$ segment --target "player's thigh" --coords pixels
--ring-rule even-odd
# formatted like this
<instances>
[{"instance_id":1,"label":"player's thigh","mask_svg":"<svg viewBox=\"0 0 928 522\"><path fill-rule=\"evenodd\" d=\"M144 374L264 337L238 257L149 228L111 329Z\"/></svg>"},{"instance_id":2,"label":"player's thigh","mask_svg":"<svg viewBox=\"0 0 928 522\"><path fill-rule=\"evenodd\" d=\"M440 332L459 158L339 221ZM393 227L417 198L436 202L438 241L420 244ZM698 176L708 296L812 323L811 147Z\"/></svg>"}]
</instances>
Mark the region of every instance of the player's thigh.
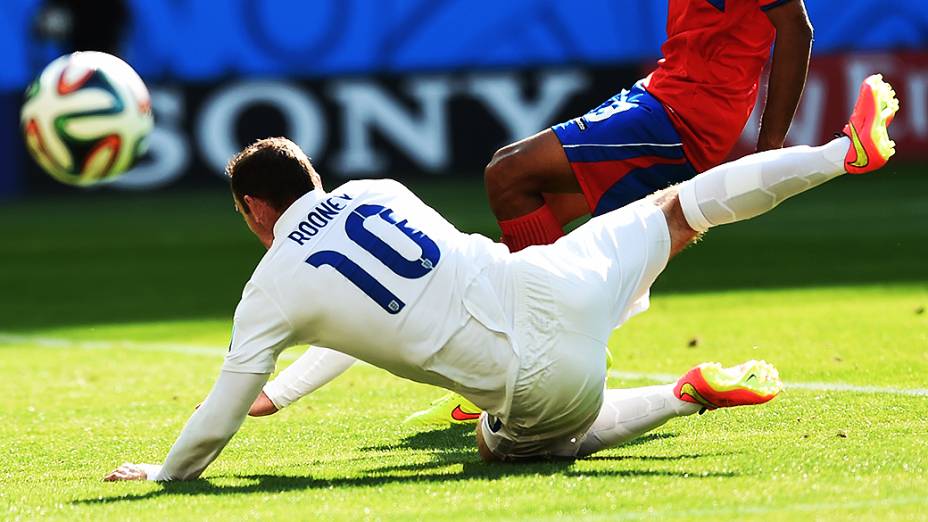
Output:
<instances>
[{"instance_id":1,"label":"player's thigh","mask_svg":"<svg viewBox=\"0 0 928 522\"><path fill-rule=\"evenodd\" d=\"M605 340L613 329L629 317L646 309L648 290L668 262L671 249L671 237L667 222L661 208L648 201L642 201L594 218L549 247L528 252L524 255L543 268L547 269L564 328Z\"/></svg>"}]
</instances>

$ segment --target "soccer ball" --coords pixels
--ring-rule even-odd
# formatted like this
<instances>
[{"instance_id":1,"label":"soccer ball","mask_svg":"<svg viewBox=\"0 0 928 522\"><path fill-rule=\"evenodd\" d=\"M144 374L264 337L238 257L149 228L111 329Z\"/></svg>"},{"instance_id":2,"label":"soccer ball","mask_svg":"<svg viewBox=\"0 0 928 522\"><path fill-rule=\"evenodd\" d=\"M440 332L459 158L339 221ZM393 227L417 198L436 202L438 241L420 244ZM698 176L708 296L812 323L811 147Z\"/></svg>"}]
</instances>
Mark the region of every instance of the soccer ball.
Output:
<instances>
[{"instance_id":1,"label":"soccer ball","mask_svg":"<svg viewBox=\"0 0 928 522\"><path fill-rule=\"evenodd\" d=\"M57 180L70 185L87 186L106 180L112 180L127 170L146 149L146 139L153 126L150 96L140 77L128 64L114 56L99 52L76 52L58 58L49 64L27 90L21 112L21 127L29 153L43 169Z\"/></svg>"}]
</instances>

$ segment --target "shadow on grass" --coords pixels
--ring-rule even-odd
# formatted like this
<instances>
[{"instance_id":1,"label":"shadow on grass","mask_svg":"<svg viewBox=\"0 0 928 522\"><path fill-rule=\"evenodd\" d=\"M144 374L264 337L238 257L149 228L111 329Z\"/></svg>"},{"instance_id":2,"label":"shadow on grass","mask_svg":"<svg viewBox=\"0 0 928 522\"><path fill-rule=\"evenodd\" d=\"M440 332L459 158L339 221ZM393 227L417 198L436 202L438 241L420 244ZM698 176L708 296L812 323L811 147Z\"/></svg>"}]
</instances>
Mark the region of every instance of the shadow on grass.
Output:
<instances>
[{"instance_id":1,"label":"shadow on grass","mask_svg":"<svg viewBox=\"0 0 928 522\"><path fill-rule=\"evenodd\" d=\"M600 477L663 477L693 479L706 478L729 478L737 476L735 472L677 471L671 470L633 469L576 470L572 460L547 460L521 463L489 464L481 462L475 452L472 427L456 426L452 428L416 433L396 444L366 447L361 450L372 453L429 450L432 461L423 463L377 467L365 470L362 476L326 478L299 476L256 474L216 478L246 481L246 484L226 485L215 484L205 479L182 482L164 483L160 489L143 494L79 499L71 503L78 505L92 505L144 500L167 496L223 495L260 493L277 493L316 489L370 487L410 483L421 484L476 480L497 480L515 476ZM710 455L682 454L677 455L609 456L594 456L584 460L619 462L624 461L666 462L696 459ZM677 436L669 433L646 435L625 446L645 444L652 441ZM448 470L451 465L461 465L461 470Z\"/></svg>"}]
</instances>

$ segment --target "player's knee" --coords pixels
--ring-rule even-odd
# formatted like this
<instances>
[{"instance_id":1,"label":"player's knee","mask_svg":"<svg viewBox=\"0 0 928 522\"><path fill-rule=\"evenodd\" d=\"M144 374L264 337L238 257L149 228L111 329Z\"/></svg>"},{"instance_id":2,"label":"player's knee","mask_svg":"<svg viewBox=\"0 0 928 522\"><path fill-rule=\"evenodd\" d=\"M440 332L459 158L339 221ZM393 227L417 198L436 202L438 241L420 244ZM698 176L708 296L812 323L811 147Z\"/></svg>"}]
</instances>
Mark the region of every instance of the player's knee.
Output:
<instances>
[{"instance_id":1,"label":"player's knee","mask_svg":"<svg viewBox=\"0 0 928 522\"><path fill-rule=\"evenodd\" d=\"M523 157L524 153L519 144L512 144L497 150L490 162L485 169L484 176L486 188L491 199L504 199L510 195L534 191L531 172Z\"/></svg>"}]
</instances>

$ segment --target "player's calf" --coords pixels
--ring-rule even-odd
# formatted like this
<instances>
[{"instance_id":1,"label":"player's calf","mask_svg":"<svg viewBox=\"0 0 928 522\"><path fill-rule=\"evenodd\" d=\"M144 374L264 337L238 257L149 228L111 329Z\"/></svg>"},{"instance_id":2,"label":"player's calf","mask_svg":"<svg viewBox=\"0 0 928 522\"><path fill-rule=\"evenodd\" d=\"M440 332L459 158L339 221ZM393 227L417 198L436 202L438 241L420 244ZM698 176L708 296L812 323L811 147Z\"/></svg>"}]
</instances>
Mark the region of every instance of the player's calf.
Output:
<instances>
[{"instance_id":1,"label":"player's calf","mask_svg":"<svg viewBox=\"0 0 928 522\"><path fill-rule=\"evenodd\" d=\"M844 131L846 135L819 147L800 146L754 154L714 168L690 180L679 185L679 197L687 223L695 230L704 231L711 227L749 219L769 211L786 199L808 190L848 172L861 173L870 172L883 166L895 152L894 144L888 134L888 128L900 106L891 87L878 75L872 75L864 81L852 116Z\"/></svg>"},{"instance_id":2,"label":"player's calf","mask_svg":"<svg viewBox=\"0 0 928 522\"><path fill-rule=\"evenodd\" d=\"M782 389L782 383L775 368L766 362L753 360L731 368L723 368L717 363L704 363L692 369L679 379L676 384L671 384L630 389L608 389L599 415L589 430L579 441L573 450L578 457L586 456L601 450L623 444L657 428L673 418L692 414L707 409L761 404L772 400Z\"/></svg>"}]
</instances>

